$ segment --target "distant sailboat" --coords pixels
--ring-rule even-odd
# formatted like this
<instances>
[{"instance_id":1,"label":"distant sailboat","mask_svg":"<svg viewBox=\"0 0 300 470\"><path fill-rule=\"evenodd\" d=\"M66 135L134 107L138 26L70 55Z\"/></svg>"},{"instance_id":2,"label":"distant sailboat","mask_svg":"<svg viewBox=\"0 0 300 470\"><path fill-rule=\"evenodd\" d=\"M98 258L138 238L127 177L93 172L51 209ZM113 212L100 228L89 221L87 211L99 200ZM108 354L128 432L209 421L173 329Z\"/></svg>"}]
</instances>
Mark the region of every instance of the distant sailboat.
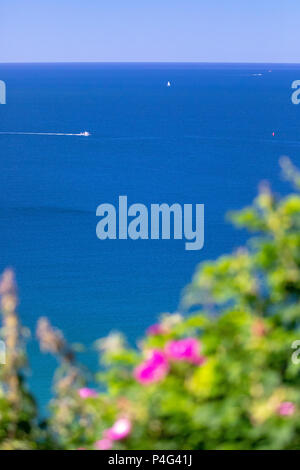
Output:
<instances>
[{"instance_id":1,"label":"distant sailboat","mask_svg":"<svg viewBox=\"0 0 300 470\"><path fill-rule=\"evenodd\" d=\"M170 87L171 86L171 82L169 80L167 83L167 87Z\"/></svg>"}]
</instances>

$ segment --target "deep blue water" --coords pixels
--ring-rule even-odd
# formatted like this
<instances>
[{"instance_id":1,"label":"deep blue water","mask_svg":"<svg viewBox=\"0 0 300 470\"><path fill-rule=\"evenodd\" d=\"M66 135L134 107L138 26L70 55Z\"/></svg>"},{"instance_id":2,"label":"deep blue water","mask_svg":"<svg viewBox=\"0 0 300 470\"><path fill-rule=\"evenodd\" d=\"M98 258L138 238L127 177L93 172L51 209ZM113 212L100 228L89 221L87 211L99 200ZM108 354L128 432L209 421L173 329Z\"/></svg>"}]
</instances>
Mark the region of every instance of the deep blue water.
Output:
<instances>
[{"instance_id":1,"label":"deep blue water","mask_svg":"<svg viewBox=\"0 0 300 470\"><path fill-rule=\"evenodd\" d=\"M0 270L9 265L15 267L20 293L20 312L23 322L33 330L39 316L48 316L55 325L62 329L69 341L89 344L116 328L126 333L134 342L160 313L176 310L183 287L189 282L198 263L230 251L244 243L247 234L233 229L224 219L226 211L248 205L256 194L258 183L263 179L270 180L275 190L284 193L289 190L288 185L280 180L278 160L281 155L288 155L298 164L300 157L300 107L291 104L291 82L300 78L300 66L285 65L109 64L78 64L10 65L0 64L0 79L7 83L7 105L0 105L0 132L45 132L76 133L87 130L93 134L89 137L21 135L0 134ZM96 207L103 202L117 203L118 195L128 195L128 203L205 203L205 245L202 251L184 251L184 241L101 241L96 238ZM30 346L32 374L31 382L42 403L48 397L54 360L47 356L39 357L37 346L33 342ZM96 362L87 354L87 362L92 365ZM172 87L165 86L169 79Z\"/></svg>"}]
</instances>

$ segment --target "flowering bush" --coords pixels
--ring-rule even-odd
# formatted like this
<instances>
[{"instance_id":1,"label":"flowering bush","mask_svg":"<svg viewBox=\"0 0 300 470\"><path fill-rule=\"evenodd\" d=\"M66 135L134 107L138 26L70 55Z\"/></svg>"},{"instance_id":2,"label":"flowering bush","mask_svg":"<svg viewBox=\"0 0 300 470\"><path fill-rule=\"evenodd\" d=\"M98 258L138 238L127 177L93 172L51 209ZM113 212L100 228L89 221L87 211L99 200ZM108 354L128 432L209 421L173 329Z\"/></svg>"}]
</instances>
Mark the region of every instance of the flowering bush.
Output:
<instances>
[{"instance_id":1,"label":"flowering bush","mask_svg":"<svg viewBox=\"0 0 300 470\"><path fill-rule=\"evenodd\" d=\"M0 415L0 448L124 449L300 449L300 365L292 361L292 344L300 338L300 195L294 194L277 200L265 186L252 206L230 216L235 224L257 233L246 247L212 262L203 263L197 270L192 282L186 289L183 301L184 312L163 316L158 323L149 328L138 350L129 347L121 335L114 333L107 338L95 342L103 365L95 378L99 386L92 389L88 388L84 371L77 365L74 352L59 331L54 329L46 319L40 320L37 332L42 350L54 353L61 362L60 372L56 377L55 394L50 404L51 414L46 422L38 422L36 407L23 381L24 353L22 342L25 333L20 327L16 313L16 293L11 271L5 273L0 286L3 317L3 335L7 345L7 365L1 366ZM300 187L300 176L286 159L283 163L285 174Z\"/></svg>"}]
</instances>

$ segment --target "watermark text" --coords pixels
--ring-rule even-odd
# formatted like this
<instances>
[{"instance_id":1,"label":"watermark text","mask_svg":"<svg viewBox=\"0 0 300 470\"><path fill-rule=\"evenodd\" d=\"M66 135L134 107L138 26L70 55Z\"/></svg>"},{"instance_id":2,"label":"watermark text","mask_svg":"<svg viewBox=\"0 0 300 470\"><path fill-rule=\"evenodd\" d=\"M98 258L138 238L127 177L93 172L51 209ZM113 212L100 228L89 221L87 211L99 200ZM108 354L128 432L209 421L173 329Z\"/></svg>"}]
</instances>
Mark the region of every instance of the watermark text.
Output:
<instances>
[{"instance_id":1,"label":"watermark text","mask_svg":"<svg viewBox=\"0 0 300 470\"><path fill-rule=\"evenodd\" d=\"M2 364L6 364L6 346L4 342L5 341L0 341L0 365Z\"/></svg>"},{"instance_id":2,"label":"watermark text","mask_svg":"<svg viewBox=\"0 0 300 470\"><path fill-rule=\"evenodd\" d=\"M143 204L138 203L133 204L128 207L127 196L119 196L119 204L117 208L114 205L106 203L98 206L96 212L96 216L101 218L96 227L96 235L100 240L113 239L125 240L129 238L133 240L141 239L146 240L170 239L179 240L186 239L185 250L199 250L203 248L204 244L204 204L185 204L183 205L176 203L169 205L165 203L159 204L151 204L149 209Z\"/></svg>"},{"instance_id":3,"label":"watermark text","mask_svg":"<svg viewBox=\"0 0 300 470\"><path fill-rule=\"evenodd\" d=\"M4 81L0 80L0 104L6 104L6 85Z\"/></svg>"}]
</instances>

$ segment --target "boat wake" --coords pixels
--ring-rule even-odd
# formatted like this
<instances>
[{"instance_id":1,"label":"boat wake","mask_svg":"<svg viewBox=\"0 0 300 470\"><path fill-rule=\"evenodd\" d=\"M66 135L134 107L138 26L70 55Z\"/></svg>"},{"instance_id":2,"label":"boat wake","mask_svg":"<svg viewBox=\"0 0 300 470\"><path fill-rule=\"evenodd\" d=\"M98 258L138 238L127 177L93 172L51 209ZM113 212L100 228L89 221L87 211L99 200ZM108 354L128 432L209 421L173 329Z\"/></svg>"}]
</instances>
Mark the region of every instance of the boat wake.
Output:
<instances>
[{"instance_id":1,"label":"boat wake","mask_svg":"<svg viewBox=\"0 0 300 470\"><path fill-rule=\"evenodd\" d=\"M84 132L76 133L63 133L43 132L0 132L1 135L31 135L50 136L82 136L86 137L91 135L89 132L85 131Z\"/></svg>"}]
</instances>

